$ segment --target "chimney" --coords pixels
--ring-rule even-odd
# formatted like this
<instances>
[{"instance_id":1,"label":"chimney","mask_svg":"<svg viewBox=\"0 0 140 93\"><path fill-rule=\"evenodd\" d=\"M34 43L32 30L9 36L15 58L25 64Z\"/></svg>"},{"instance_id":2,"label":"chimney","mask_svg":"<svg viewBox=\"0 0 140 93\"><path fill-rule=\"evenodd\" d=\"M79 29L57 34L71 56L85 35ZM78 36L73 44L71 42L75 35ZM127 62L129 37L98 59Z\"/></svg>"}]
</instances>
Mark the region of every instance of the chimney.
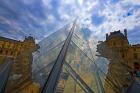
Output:
<instances>
[{"instance_id":1,"label":"chimney","mask_svg":"<svg viewBox=\"0 0 140 93\"><path fill-rule=\"evenodd\" d=\"M106 34L106 41L108 37L108 34Z\"/></svg>"},{"instance_id":2,"label":"chimney","mask_svg":"<svg viewBox=\"0 0 140 93\"><path fill-rule=\"evenodd\" d=\"M127 29L124 29L124 35L127 39Z\"/></svg>"}]
</instances>

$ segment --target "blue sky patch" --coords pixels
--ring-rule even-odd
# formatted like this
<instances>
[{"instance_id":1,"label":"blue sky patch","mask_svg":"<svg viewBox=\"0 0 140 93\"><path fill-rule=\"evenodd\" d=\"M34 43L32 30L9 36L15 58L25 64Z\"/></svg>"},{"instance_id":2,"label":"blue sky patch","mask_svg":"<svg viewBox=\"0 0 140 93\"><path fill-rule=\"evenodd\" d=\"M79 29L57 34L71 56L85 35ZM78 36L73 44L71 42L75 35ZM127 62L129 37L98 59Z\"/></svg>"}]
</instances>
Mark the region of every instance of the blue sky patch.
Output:
<instances>
[{"instance_id":1,"label":"blue sky patch","mask_svg":"<svg viewBox=\"0 0 140 93\"><path fill-rule=\"evenodd\" d=\"M97 14L93 14L92 17L92 22L95 26L99 26L100 25L105 21L105 17L104 16L100 16Z\"/></svg>"},{"instance_id":2,"label":"blue sky patch","mask_svg":"<svg viewBox=\"0 0 140 93\"><path fill-rule=\"evenodd\" d=\"M88 27L86 31L90 30L90 37L95 36L93 37L98 37L98 40L105 40L105 37L104 39L105 34L115 30L127 28L128 30L128 35L130 39L130 41L135 42L138 40L137 43L139 42L140 43L138 36L140 36L140 32L134 27L140 27L140 22L137 20L140 20L140 0L139 2L135 0L11 0L0 0L0 35L4 35L7 37L12 37L16 39L18 39L27 35L31 34L36 37L36 39L40 40L44 38L44 36L46 36L59 28L60 28L70 22L75 18L79 21L79 25L83 24L88 25ZM9 34L14 33L11 35ZM24 35L21 34L24 33Z\"/></svg>"}]
</instances>

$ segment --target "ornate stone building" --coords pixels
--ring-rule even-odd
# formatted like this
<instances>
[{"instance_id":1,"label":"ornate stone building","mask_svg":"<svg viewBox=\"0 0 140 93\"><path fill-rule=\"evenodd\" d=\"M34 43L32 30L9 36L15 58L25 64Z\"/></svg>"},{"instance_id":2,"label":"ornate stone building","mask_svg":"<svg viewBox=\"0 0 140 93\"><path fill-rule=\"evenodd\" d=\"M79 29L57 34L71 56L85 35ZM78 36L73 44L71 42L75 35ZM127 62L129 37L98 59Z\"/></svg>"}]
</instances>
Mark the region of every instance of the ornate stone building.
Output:
<instances>
[{"instance_id":1,"label":"ornate stone building","mask_svg":"<svg viewBox=\"0 0 140 93\"><path fill-rule=\"evenodd\" d=\"M98 47L97 45L97 50L101 55L102 56L108 59L110 62L108 66L108 72L106 76L104 87L105 87L105 92L108 93L120 93L126 88L130 85L131 81L132 80L128 79L130 76L129 72L131 71L135 72L140 70L140 44L132 45L130 45L127 36L127 30L125 29L123 34L120 30L118 31L111 32L110 34L106 34L106 40L103 42L104 41L100 41Z\"/></svg>"},{"instance_id":2,"label":"ornate stone building","mask_svg":"<svg viewBox=\"0 0 140 93\"><path fill-rule=\"evenodd\" d=\"M6 89L6 92L9 93L19 93L20 90L20 93L38 93L39 89L39 85L35 83L34 82L32 79L32 71L31 67L33 58L32 55L32 53L36 51L39 48L37 44L35 44L35 39L33 37L29 36L30 37L25 37L25 40L23 41L19 41L3 37L0 37L0 65L2 65L5 61L8 57L9 58L13 59L12 69L11 72Z\"/></svg>"},{"instance_id":3,"label":"ornate stone building","mask_svg":"<svg viewBox=\"0 0 140 93\"><path fill-rule=\"evenodd\" d=\"M106 39L105 43L107 47L111 48L112 50L117 52L122 59L126 62L126 65L127 63L129 67L130 66L134 71L136 70L140 70L140 44L132 45L130 45L128 40L127 37L127 31L125 28L124 33L124 34L119 31L111 32L110 35L106 34Z\"/></svg>"}]
</instances>

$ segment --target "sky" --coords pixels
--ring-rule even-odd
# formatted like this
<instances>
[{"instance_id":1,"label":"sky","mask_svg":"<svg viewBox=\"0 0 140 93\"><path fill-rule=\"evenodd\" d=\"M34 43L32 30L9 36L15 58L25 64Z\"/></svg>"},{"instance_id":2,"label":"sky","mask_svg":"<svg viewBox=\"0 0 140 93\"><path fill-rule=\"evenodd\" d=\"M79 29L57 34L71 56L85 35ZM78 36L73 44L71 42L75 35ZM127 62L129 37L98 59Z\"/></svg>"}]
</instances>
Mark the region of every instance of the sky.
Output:
<instances>
[{"instance_id":1,"label":"sky","mask_svg":"<svg viewBox=\"0 0 140 93\"><path fill-rule=\"evenodd\" d=\"M140 0L0 0L0 36L2 36L20 40L21 39L22 39L26 36L30 35L34 36L37 40L41 40L49 34L53 32L62 27L76 18L78 21L78 23L83 25L88 28L91 32L91 34L90 38L93 39L101 40L105 40L105 34L114 31L120 30L122 31L122 33L125 28L128 30L128 38L130 42L130 43L135 44L140 43Z\"/></svg>"}]
</instances>

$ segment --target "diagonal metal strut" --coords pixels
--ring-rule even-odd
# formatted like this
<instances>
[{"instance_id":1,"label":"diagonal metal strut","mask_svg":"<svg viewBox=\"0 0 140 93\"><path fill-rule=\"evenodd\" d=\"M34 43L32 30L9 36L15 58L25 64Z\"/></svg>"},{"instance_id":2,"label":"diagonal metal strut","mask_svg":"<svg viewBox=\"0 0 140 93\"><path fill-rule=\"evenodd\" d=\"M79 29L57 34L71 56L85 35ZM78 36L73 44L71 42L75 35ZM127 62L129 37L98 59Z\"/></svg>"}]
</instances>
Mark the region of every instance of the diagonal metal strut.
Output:
<instances>
[{"instance_id":1,"label":"diagonal metal strut","mask_svg":"<svg viewBox=\"0 0 140 93\"><path fill-rule=\"evenodd\" d=\"M65 70L66 68L66 72L67 70L68 72L72 77L80 86L85 92L86 93L94 93L94 92L86 83L74 70L66 61L64 65L66 66Z\"/></svg>"},{"instance_id":2,"label":"diagonal metal strut","mask_svg":"<svg viewBox=\"0 0 140 93\"><path fill-rule=\"evenodd\" d=\"M73 24L73 25L67 37L67 39L66 39L64 44L59 54L53 67L45 83L45 84L42 89L41 93L54 93L56 88L57 84L61 71L62 67L64 63L65 57L66 56L69 45L74 31L76 23L76 20Z\"/></svg>"}]
</instances>

